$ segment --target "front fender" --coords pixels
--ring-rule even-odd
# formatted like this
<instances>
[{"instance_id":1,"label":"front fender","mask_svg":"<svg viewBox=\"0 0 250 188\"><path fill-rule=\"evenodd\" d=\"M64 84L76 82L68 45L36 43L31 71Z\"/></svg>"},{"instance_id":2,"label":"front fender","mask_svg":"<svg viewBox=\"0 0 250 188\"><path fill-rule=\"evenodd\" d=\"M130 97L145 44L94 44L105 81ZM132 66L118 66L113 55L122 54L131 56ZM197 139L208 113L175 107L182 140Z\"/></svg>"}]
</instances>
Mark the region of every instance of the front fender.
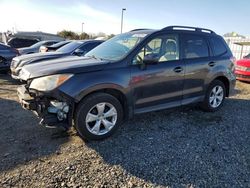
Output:
<instances>
[{"instance_id":1,"label":"front fender","mask_svg":"<svg viewBox=\"0 0 250 188\"><path fill-rule=\"evenodd\" d=\"M108 89L113 89L117 90L126 96L129 92L129 83L130 73L128 69L124 68L124 69L109 70L105 70L93 72L86 73L76 74L69 80L61 86L57 88L69 96L73 98L76 103L80 102L85 96L91 93L99 90Z\"/></svg>"}]
</instances>

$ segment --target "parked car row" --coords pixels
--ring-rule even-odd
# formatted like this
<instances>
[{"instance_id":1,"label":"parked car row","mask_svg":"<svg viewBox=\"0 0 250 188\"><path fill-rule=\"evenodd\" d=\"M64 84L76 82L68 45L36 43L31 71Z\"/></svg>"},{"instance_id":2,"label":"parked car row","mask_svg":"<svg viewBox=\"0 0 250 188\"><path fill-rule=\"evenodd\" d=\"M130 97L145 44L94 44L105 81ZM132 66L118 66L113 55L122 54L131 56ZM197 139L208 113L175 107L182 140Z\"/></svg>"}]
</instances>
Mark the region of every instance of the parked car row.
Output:
<instances>
[{"instance_id":1,"label":"parked car row","mask_svg":"<svg viewBox=\"0 0 250 188\"><path fill-rule=\"evenodd\" d=\"M10 67L11 71L12 78L16 79L20 79L19 73L23 67L23 66L31 64L38 63L42 61L65 57L70 56L82 56L86 54L86 53L94 48L103 42L104 41L96 40L84 40L80 41L72 41L53 52L40 53L36 53L24 55L16 57L13 59Z\"/></svg>"},{"instance_id":2,"label":"parked car row","mask_svg":"<svg viewBox=\"0 0 250 188\"><path fill-rule=\"evenodd\" d=\"M82 41L72 40L62 41L50 40L48 41L41 41L29 47L16 49L2 43L0 43L0 69L1 73L8 72L12 66L14 78L18 79L18 77L15 77L17 71L13 68L17 68L19 72L22 66L27 64L37 62L40 60L52 58L57 58L68 55L74 55L81 56L83 55L104 41L96 40L84 40ZM47 52L46 54L37 52ZM49 52L57 52L55 53L47 53ZM14 57L18 57L14 60L13 59ZM11 61L13 62L11 67ZM17 63L20 65L17 67ZM61 48L65 46L65 48Z\"/></svg>"},{"instance_id":3,"label":"parked car row","mask_svg":"<svg viewBox=\"0 0 250 188\"><path fill-rule=\"evenodd\" d=\"M55 51L65 45L71 42L70 40L66 41L62 41L55 44L49 46L45 45L42 45L39 50L39 52L42 52Z\"/></svg>"},{"instance_id":4,"label":"parked car row","mask_svg":"<svg viewBox=\"0 0 250 188\"><path fill-rule=\"evenodd\" d=\"M18 48L19 54L21 55L35 53L39 52L39 50L41 46L46 46L44 47L50 46L59 42L59 41L54 40L51 40L47 41L41 41L36 43L29 47L22 48Z\"/></svg>"},{"instance_id":5,"label":"parked car row","mask_svg":"<svg viewBox=\"0 0 250 188\"><path fill-rule=\"evenodd\" d=\"M16 48L11 48L11 47L6 45L2 43L0 43L0 72L4 72L9 69L10 65L10 63L14 57L18 56L19 54L18 50L14 49Z\"/></svg>"},{"instance_id":6,"label":"parked car row","mask_svg":"<svg viewBox=\"0 0 250 188\"><path fill-rule=\"evenodd\" d=\"M62 127L66 129L73 125L82 138L93 140L107 138L121 125L123 121L137 114L191 104L198 103L203 110L213 113L222 107L225 97L229 96L235 85L236 78L234 73L235 69L235 60L229 48L223 38L209 29L179 26L171 26L159 30L139 29L118 35L98 45L91 44L90 41L72 41L56 51L17 57L13 59L11 68L14 77L26 82L18 88L18 95L21 104L24 108L35 112L41 120L41 124L51 127ZM82 48L85 43L86 47Z\"/></svg>"}]
</instances>

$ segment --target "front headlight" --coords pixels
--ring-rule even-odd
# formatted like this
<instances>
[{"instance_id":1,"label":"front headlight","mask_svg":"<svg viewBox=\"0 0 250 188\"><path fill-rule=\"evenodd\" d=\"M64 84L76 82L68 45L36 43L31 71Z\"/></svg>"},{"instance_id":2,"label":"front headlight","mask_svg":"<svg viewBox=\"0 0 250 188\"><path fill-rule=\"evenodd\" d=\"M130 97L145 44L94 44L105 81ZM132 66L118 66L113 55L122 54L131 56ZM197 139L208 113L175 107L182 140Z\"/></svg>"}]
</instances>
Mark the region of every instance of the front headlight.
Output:
<instances>
[{"instance_id":1,"label":"front headlight","mask_svg":"<svg viewBox=\"0 0 250 188\"><path fill-rule=\"evenodd\" d=\"M40 91L49 91L54 89L58 87L74 75L70 74L57 74L59 75L54 75L46 76L34 79L31 83L29 88L32 89L34 89Z\"/></svg>"}]
</instances>

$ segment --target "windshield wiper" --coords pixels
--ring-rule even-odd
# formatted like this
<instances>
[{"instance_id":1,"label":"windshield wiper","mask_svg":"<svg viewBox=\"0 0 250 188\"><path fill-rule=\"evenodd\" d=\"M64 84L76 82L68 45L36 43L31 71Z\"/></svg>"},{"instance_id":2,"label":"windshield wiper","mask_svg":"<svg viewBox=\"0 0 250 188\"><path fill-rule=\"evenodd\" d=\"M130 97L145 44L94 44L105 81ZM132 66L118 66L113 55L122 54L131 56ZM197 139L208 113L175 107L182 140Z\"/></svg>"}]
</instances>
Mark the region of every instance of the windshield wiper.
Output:
<instances>
[{"instance_id":1,"label":"windshield wiper","mask_svg":"<svg viewBox=\"0 0 250 188\"><path fill-rule=\"evenodd\" d=\"M90 57L95 59L98 60L102 61L105 60L105 59L97 57L94 55L89 55L91 56L87 56L85 57Z\"/></svg>"}]
</instances>

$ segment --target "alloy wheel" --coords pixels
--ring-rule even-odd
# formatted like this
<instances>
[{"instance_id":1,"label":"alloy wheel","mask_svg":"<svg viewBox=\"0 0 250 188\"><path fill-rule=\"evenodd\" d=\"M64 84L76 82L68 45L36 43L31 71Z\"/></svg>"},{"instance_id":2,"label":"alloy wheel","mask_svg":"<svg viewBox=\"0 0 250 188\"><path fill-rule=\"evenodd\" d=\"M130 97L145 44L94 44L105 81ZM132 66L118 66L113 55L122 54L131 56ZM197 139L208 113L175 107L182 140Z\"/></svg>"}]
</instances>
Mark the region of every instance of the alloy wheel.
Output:
<instances>
[{"instance_id":1,"label":"alloy wheel","mask_svg":"<svg viewBox=\"0 0 250 188\"><path fill-rule=\"evenodd\" d=\"M106 134L115 126L117 119L117 111L115 107L111 104L109 103L103 102L97 104L90 109L86 116L86 120L85 121L88 131L95 135L102 135Z\"/></svg>"},{"instance_id":2,"label":"alloy wheel","mask_svg":"<svg viewBox=\"0 0 250 188\"><path fill-rule=\"evenodd\" d=\"M222 104L224 96L224 91L222 87L218 85L214 87L211 91L209 98L209 103L212 108L216 108L220 106Z\"/></svg>"}]
</instances>

